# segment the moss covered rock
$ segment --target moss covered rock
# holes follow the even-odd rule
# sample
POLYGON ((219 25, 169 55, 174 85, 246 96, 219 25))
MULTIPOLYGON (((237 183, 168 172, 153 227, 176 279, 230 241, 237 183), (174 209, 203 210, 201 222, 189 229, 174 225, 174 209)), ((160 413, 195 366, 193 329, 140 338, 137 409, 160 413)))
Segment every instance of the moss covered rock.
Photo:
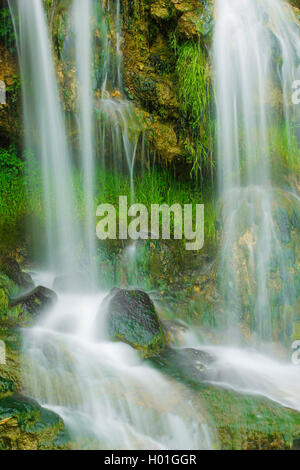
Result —
POLYGON ((157 355, 165 346, 165 338, 162 326, 158 317, 153 303, 150 298, 145 292, 137 290, 131 290, 113 289, 109 296, 108 303, 108 328, 110 337, 114 340, 122 341, 130 345, 142 353, 144 357, 151 357, 157 355))
POLYGON ((17 285, 25 289, 29 289, 34 287, 34 284, 30 275, 22 271, 18 263, 15 259, 9 257, 3 256, 5 257, 0 257, 0 268, 1 272, 7 276, 17 285))
POLYGON ((294 443, 300 435, 300 416, 299 412, 287 409, 271 401, 261 397, 243 395, 227 390, 216 388, 209 386, 198 386, 198 393, 204 401, 208 413, 214 421, 218 434, 221 448, 227 450, 276 450, 291 449, 294 447, 294 443))
POLYGON ((49 308, 50 308, 55 304, 57 300, 57 296, 55 292, 47 288, 39 286, 32 291, 19 297, 14 298, 10 302, 11 307, 21 306, 22 310, 24 311, 32 317, 35 317, 49 308))
POLYGON ((20 394, 15 394, 0 400, 0 449, 5 450, 31 450, 46 449, 67 448, 68 435, 65 429, 62 419, 55 413, 47 409, 43 408, 34 400, 26 397, 20 394))

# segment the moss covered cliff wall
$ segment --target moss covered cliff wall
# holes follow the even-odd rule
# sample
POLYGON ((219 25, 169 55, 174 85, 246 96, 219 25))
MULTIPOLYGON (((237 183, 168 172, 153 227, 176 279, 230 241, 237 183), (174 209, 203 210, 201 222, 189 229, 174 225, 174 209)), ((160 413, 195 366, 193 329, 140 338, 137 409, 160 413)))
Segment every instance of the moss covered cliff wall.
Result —
POLYGON ((139 2, 123 1, 124 16, 124 44, 125 80, 129 97, 135 100, 145 112, 149 129, 149 138, 160 160, 165 163, 173 162, 181 167, 185 166, 187 172, 192 171, 195 175, 211 173, 213 166, 213 148, 212 144, 213 122, 210 118, 212 108, 209 57, 209 49, 213 24, 213 2, 205 0, 143 0, 139 2))

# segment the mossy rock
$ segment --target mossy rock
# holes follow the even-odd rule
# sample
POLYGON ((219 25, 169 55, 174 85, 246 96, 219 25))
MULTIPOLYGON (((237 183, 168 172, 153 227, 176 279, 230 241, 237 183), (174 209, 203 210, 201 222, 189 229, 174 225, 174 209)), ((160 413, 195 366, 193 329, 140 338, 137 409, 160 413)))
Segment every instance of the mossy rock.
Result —
POLYGON ((187 382, 199 384, 206 380, 206 369, 212 366, 214 359, 208 353, 198 350, 190 348, 175 349, 167 347, 158 357, 154 358, 154 364, 156 364, 163 369, 167 369, 168 374, 177 379, 182 379, 187 382))
POLYGON ((178 22, 178 32, 183 38, 188 40, 193 39, 210 38, 214 23, 214 19, 213 2, 203 0, 195 5, 193 9, 186 9, 183 14, 180 18, 178 22))
POLYGON ((162 20, 170 20, 174 15, 176 11, 173 6, 171 0, 157 0, 153 1, 150 8, 151 16, 155 19, 159 21, 162 20))
POLYGON ((108 298, 108 326, 109 336, 114 340, 125 342, 142 353, 144 357, 148 358, 159 354, 164 347, 166 342, 162 326, 153 303, 150 298, 145 292, 137 290, 131 290, 113 289, 108 298))
POLYGON ((210 386, 199 386, 198 390, 201 397, 205 402, 207 411, 213 420, 217 429, 221 448, 227 450, 277 450, 292 449, 296 441, 300 435, 300 413, 283 407, 263 397, 243 395, 227 390, 210 386))
POLYGON ((205 368, 213 367, 212 358, 201 351, 187 350, 172 351, 168 350, 159 357, 151 361, 152 365, 181 383, 194 393, 195 397, 193 401, 200 403, 211 425, 216 431, 220 448, 224 450, 288 450, 294 448, 300 435, 300 413, 286 408, 261 396, 252 396, 213 386, 205 383, 205 368), (181 359, 177 354, 181 353, 181 359))
POLYGON ((0 449, 5 450, 33 450, 46 449, 67 448, 69 438, 64 426, 63 420, 55 413, 42 407, 34 400, 20 394, 16 394, 0 400, 0 449))
POLYGON ((19 330, 7 329, 0 330, 0 339, 5 345, 5 364, 0 364, 0 398, 3 398, 4 395, 11 393, 15 391, 22 391, 21 370, 20 364, 21 336, 19 330))
POLYGON ((36 317, 43 312, 49 308, 55 305, 57 301, 57 296, 55 292, 47 288, 39 286, 32 291, 19 297, 14 298, 10 302, 10 306, 13 307, 21 306, 22 310, 28 314, 29 316, 36 317))
POLYGON ((0 396, 4 395, 10 392, 14 392, 15 388, 14 382, 11 380, 0 376, 0 396))
POLYGON ((26 273, 22 272, 22 271, 17 261, 13 259, 8 257, 2 256, 0 259, 0 271, 13 281, 16 285, 25 289, 29 289, 34 287, 34 284, 30 275, 26 273))

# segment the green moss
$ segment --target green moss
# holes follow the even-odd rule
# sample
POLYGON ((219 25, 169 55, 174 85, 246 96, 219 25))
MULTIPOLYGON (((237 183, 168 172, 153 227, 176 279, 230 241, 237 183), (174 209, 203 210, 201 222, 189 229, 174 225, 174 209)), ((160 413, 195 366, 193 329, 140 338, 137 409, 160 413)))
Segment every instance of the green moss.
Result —
POLYGON ((178 47, 177 75, 178 79, 178 93, 180 105, 182 121, 185 129, 185 142, 187 162, 192 164, 192 173, 196 175, 206 172, 212 174, 214 165, 212 157, 212 130, 213 122, 210 115, 212 97, 210 76, 206 54, 202 48, 200 42, 187 41, 178 47))
POLYGON ((13 23, 11 19, 11 17, 10 12, 8 7, 3 7, 5 8, 0 8, 0 41, 4 43, 7 49, 11 52, 15 52, 16 47, 15 46, 15 37, 13 23))
POLYGON ((300 437, 300 413, 287 409, 279 405, 261 397, 242 395, 226 390, 210 387, 198 387, 200 395, 204 398, 208 412, 213 419, 218 432, 222 449, 247 450, 272 449, 291 449, 295 440, 300 437))
POLYGON ((161 350, 165 347, 165 337, 160 320, 156 313, 154 305, 148 296, 144 292, 136 290, 116 290, 112 298, 109 303, 108 328, 109 334, 112 339, 121 341, 131 345, 135 349, 141 352, 144 357, 151 357, 159 354, 161 350))
POLYGON ((25 397, 19 394, 16 394, 0 400, 0 449, 11 450, 32 450, 45 449, 66 448, 69 439, 62 420, 57 414, 40 406, 36 401, 25 397))

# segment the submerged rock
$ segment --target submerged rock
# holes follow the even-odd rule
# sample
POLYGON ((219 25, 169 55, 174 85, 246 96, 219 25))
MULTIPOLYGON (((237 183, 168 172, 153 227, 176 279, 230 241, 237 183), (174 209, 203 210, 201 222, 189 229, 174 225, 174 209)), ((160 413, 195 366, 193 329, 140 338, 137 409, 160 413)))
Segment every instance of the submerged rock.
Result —
POLYGON ((108 329, 110 337, 114 340, 118 340, 126 343, 141 352, 145 358, 155 356, 160 353, 165 346, 165 338, 162 326, 152 301, 148 295, 144 292, 139 290, 131 290, 113 289, 110 294, 107 305, 108 317, 108 329))
POLYGON ((55 292, 47 288, 39 286, 32 291, 24 295, 11 300, 10 303, 10 307, 14 307, 18 305, 22 306, 24 310, 32 316, 36 316, 45 310, 52 307, 57 301, 57 296, 55 292))

